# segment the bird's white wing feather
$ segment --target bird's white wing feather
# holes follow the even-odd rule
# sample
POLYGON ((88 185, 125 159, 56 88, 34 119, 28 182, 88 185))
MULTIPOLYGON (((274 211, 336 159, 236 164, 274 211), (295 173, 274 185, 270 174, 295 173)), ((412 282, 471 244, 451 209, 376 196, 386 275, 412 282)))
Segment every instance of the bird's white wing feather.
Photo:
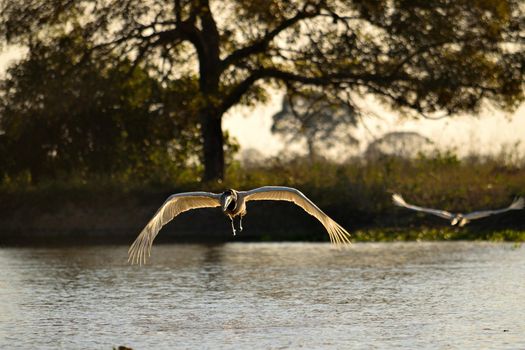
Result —
POLYGON ((350 243, 349 239, 350 235, 347 231, 328 216, 300 191, 294 188, 279 186, 264 186, 253 190, 240 192, 240 195, 244 196, 246 201, 263 200, 289 201, 294 203, 302 208, 309 214, 313 216, 320 221, 327 231, 330 239, 332 243, 339 243, 343 244, 350 243))
POLYGON ((193 209, 220 206, 220 194, 216 194, 207 192, 188 192, 173 195, 168 198, 157 211, 153 217, 145 227, 128 250, 129 261, 132 263, 137 263, 141 264, 146 262, 146 258, 150 256, 151 247, 154 239, 162 227, 178 215, 186 211, 193 209))
POLYGON ((466 214, 462 216, 468 220, 472 220, 481 218, 486 217, 492 215, 503 213, 512 210, 519 210, 524 208, 525 204, 524 199, 521 197, 514 200, 509 207, 501 209, 495 210, 491 210, 477 211, 466 214))
POLYGON ((408 204, 403 198, 400 194, 394 193, 392 196, 393 203, 398 206, 417 211, 428 213, 447 219, 452 220, 455 216, 455 215, 447 211, 429 208, 426 208, 414 205, 408 204))

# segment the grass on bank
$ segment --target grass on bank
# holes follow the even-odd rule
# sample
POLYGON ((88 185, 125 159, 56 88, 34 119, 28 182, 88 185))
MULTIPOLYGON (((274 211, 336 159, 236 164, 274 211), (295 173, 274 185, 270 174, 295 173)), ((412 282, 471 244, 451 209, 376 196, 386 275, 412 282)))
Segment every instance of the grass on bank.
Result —
MULTIPOLYGON (((370 160, 355 158, 342 164, 320 159, 312 163, 304 158, 292 158, 285 161, 278 157, 247 166, 234 162, 228 167, 226 179, 223 183, 202 184, 198 177, 200 169, 194 168, 165 174, 160 178, 129 172, 125 174, 77 176, 45 181, 35 185, 21 179, 5 179, 0 186, 0 211, 5 215, 22 208, 31 207, 32 211, 52 213, 69 204, 94 207, 111 203, 115 204, 132 199, 157 198, 176 192, 199 190, 222 191, 226 188, 248 189, 266 185, 284 185, 298 188, 345 227, 349 227, 355 241, 424 240, 481 239, 519 241, 525 241, 525 213, 521 211, 480 220, 462 229, 450 228, 445 220, 392 206, 390 194, 397 192, 402 193, 406 200, 424 206, 462 212, 508 206, 515 196, 525 196, 525 166, 523 161, 509 162, 505 157, 459 159, 456 155, 447 152, 413 159, 405 159, 397 157, 386 157, 370 160)), ((280 237, 264 236, 262 240, 274 240, 280 237)), ((303 237, 298 233, 297 239, 307 239, 316 237, 303 237)), ((150 174, 162 173, 158 168, 150 174)))

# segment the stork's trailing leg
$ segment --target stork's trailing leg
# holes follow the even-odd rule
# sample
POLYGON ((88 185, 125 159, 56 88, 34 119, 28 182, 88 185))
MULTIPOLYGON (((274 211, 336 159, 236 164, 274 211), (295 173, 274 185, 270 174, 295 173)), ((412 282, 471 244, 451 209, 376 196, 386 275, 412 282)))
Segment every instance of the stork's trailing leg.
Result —
POLYGON ((235 230, 233 217, 229 216, 231 221, 231 225, 233 233, 233 236, 236 236, 236 230, 235 230))
POLYGON ((239 227, 239 232, 242 232, 243 229, 242 224, 243 215, 240 216, 239 227))

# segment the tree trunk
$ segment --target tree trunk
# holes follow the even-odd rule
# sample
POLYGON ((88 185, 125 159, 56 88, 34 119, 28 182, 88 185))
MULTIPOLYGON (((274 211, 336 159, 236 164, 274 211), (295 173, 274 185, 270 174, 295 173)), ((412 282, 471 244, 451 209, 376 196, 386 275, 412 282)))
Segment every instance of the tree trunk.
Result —
POLYGON ((207 111, 203 111, 200 113, 201 123, 201 131, 203 139, 204 155, 204 174, 203 181, 219 181, 224 179, 224 151, 223 147, 224 141, 222 126, 222 116, 217 116, 207 111))
POLYGON ((224 141, 221 122, 223 113, 218 111, 216 106, 221 97, 219 93, 220 79, 221 71, 220 46, 220 37, 215 20, 211 11, 208 0, 200 0, 194 2, 196 13, 199 17, 202 29, 194 27, 190 33, 190 40, 196 48, 199 64, 199 88, 204 106, 200 108, 199 115, 201 124, 204 152, 204 171, 203 182, 224 180, 224 151, 223 147, 224 141))

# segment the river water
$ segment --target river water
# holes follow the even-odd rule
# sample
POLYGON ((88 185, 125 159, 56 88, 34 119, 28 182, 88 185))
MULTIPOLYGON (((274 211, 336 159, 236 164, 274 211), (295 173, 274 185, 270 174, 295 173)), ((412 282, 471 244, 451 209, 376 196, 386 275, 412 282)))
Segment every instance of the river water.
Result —
POLYGON ((37 248, 0 248, 0 349, 109 349, 122 344, 137 349, 477 349, 525 349, 525 247, 513 244, 472 242, 413 243, 358 243, 345 250, 337 250, 326 244, 290 243, 231 243, 219 245, 158 245, 153 248, 151 263, 143 267, 127 265, 127 246, 109 246, 37 248))

